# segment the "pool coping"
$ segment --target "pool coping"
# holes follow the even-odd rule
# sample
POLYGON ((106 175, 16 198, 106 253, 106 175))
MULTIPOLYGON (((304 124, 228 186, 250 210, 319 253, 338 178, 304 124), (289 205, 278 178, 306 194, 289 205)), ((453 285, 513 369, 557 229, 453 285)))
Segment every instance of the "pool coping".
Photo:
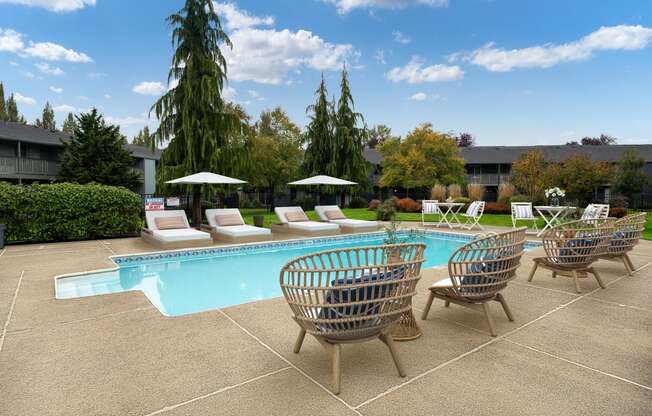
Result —
MULTIPOLYGON (((55 300, 65 300, 69 298, 59 298, 57 280, 72 279, 93 274, 113 272, 119 270, 122 266, 129 265, 129 260, 123 263, 117 259, 129 259, 133 262, 166 257, 170 259, 189 259, 193 255, 217 254, 243 250, 249 248, 253 250, 268 247, 299 245, 308 241, 345 241, 362 236, 369 237, 378 236, 388 233, 385 231, 374 231, 376 232, 357 233, 331 236, 311 237, 303 237, 285 240, 229 244, 215 247, 187 248, 171 250, 164 250, 127 254, 115 254, 107 257, 115 266, 105 268, 57 275, 53 277, 55 300)), ((406 234, 412 232, 417 232, 432 235, 442 235, 448 237, 461 237, 465 240, 471 240, 476 234, 451 231, 431 230, 420 228, 399 229, 398 234, 406 234)), ((525 246, 529 245, 533 248, 541 247, 542 243, 538 241, 525 239, 525 246)))

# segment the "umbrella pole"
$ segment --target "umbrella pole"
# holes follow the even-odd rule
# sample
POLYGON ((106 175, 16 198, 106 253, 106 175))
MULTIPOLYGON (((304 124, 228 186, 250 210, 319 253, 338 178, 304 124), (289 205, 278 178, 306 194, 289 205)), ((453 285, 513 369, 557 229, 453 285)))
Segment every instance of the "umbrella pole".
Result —
POLYGON ((193 204, 193 217, 192 215, 193 223, 193 227, 200 228, 202 222, 201 201, 201 185, 194 184, 192 185, 193 197, 192 196, 193 204))

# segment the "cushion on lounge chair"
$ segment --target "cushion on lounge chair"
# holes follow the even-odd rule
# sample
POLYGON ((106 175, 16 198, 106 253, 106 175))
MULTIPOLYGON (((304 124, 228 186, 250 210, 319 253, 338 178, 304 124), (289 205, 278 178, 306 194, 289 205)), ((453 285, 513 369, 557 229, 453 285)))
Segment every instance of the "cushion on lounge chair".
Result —
POLYGON ((187 241, 204 240, 210 241, 212 238, 210 234, 205 232, 200 231, 190 228, 183 229, 177 229, 157 230, 153 230, 152 234, 154 238, 164 243, 179 242, 187 241))
POLYGON ((245 225, 240 216, 240 215, 234 213, 232 214, 221 214, 215 215, 215 221, 219 227, 245 225))
POLYGON ((188 228, 185 223, 184 218, 180 216, 174 216, 172 217, 158 217, 154 218, 154 221, 158 230, 165 230, 184 229, 188 228))
POLYGON ((341 219, 332 220, 331 222, 336 224, 342 227, 349 228, 362 228, 362 229, 378 227, 378 223, 375 221, 369 221, 345 218, 341 219))
POLYGON ((307 221, 293 222, 288 222, 288 227, 293 229, 298 230, 309 232, 332 231, 339 230, 339 226, 335 223, 330 223, 311 221, 307 221))
POLYGON ((309 221, 309 219, 303 211, 294 211, 290 212, 286 212, 285 217, 288 222, 300 222, 309 221))
POLYGON ((338 209, 333 209, 325 211, 325 215, 328 219, 329 220, 337 220, 346 219, 346 216, 338 209))

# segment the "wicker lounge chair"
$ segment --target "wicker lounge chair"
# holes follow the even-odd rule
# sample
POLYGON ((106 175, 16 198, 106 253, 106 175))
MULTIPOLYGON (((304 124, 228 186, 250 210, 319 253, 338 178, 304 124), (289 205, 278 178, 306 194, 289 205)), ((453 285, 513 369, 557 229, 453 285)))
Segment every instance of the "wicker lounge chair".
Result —
POLYGON ((354 219, 350 219, 345 217, 338 205, 332 205, 330 206, 315 206, 315 211, 322 221, 339 225, 342 231, 346 233, 359 232, 369 232, 378 230, 379 224, 375 221, 370 221, 354 219))
POLYGON ((404 377, 405 373, 395 349, 392 337, 387 334, 388 327, 397 322, 403 313, 411 310, 411 300, 415 293, 423 260, 424 244, 401 244, 334 250, 316 253, 294 259, 284 266, 280 275, 280 284, 284 295, 293 313, 293 317, 300 329, 294 348, 294 353, 299 353, 306 334, 312 335, 332 356, 333 392, 339 394, 341 375, 340 365, 342 344, 356 343, 380 339, 389 349, 400 376, 404 377))
POLYGON ((553 279, 559 275, 573 278, 577 293, 581 293, 579 278, 587 278, 589 273, 595 277, 600 287, 604 290, 605 286, 596 270, 591 266, 596 260, 607 252, 607 248, 614 232, 614 223, 612 219, 598 219, 594 220, 578 220, 560 224, 543 233, 542 240, 547 257, 533 258, 534 264, 527 281, 532 281, 535 273, 540 266, 551 271, 553 279))
POLYGON ((582 220, 605 219, 608 218, 610 209, 610 204, 589 204, 584 210, 581 217, 582 220))
POLYGON ((466 244, 453 253, 448 263, 449 277, 436 282, 429 288, 430 295, 421 318, 426 321, 430 309, 435 298, 444 300, 446 308, 452 303, 484 312, 491 335, 496 336, 495 328, 488 307, 488 302, 495 301, 500 302, 510 322, 514 320, 513 316, 503 296, 499 292, 505 288, 510 280, 514 279, 516 270, 519 267, 524 245, 526 227, 498 234, 490 234, 476 239, 466 244))
POLYGON ((513 228, 516 228, 519 221, 523 221, 532 223, 535 232, 538 232, 538 228, 537 224, 538 218, 534 215, 531 202, 512 202, 511 205, 511 217, 513 228))
POLYGON ((206 209, 206 217, 208 221, 208 225, 202 225, 202 230, 210 232, 214 240, 229 243, 238 243, 264 241, 269 241, 272 237, 271 231, 267 228, 257 227, 245 224, 239 210, 235 208, 227 208, 223 209, 206 209))
POLYGON ((469 230, 477 226, 482 230, 485 230, 479 222, 483 214, 485 206, 485 201, 472 201, 469 205, 465 213, 460 215, 465 221, 462 225, 462 227, 469 230))
POLYGON ((141 238, 148 243, 160 248, 170 249, 212 245, 212 239, 209 233, 190 228, 185 212, 182 210, 169 210, 165 211, 149 211, 145 212, 147 227, 141 231, 141 238))
POLYGON ((616 229, 609 242, 607 252, 599 257, 607 260, 620 261, 623 263, 628 274, 631 276, 635 268, 628 254, 633 248, 638 243, 644 229, 644 225, 646 220, 646 212, 632 214, 617 220, 614 225, 616 229))
POLYGON ((295 234, 305 236, 318 236, 340 234, 341 230, 338 224, 314 221, 309 220, 301 207, 276 207, 275 212, 280 224, 272 224, 271 227, 272 232, 295 234))

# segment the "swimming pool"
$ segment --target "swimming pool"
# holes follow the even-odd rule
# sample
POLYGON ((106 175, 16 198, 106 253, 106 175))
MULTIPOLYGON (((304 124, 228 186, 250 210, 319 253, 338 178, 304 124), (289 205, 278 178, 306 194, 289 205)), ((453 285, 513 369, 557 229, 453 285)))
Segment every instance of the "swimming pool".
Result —
MULTIPOLYGON (((142 291, 164 316, 177 316, 281 296, 282 292, 279 285, 279 274, 282 267, 292 258, 314 252, 338 248, 356 247, 382 244, 387 235, 383 232, 363 234, 243 245, 112 257, 117 266, 116 270, 55 278, 56 299, 66 299, 130 291, 142 291)), ((430 231, 425 231, 411 240, 426 243, 424 268, 446 264, 451 254, 472 237, 468 235, 430 231)), ((537 243, 527 242, 526 248, 537 243)))

